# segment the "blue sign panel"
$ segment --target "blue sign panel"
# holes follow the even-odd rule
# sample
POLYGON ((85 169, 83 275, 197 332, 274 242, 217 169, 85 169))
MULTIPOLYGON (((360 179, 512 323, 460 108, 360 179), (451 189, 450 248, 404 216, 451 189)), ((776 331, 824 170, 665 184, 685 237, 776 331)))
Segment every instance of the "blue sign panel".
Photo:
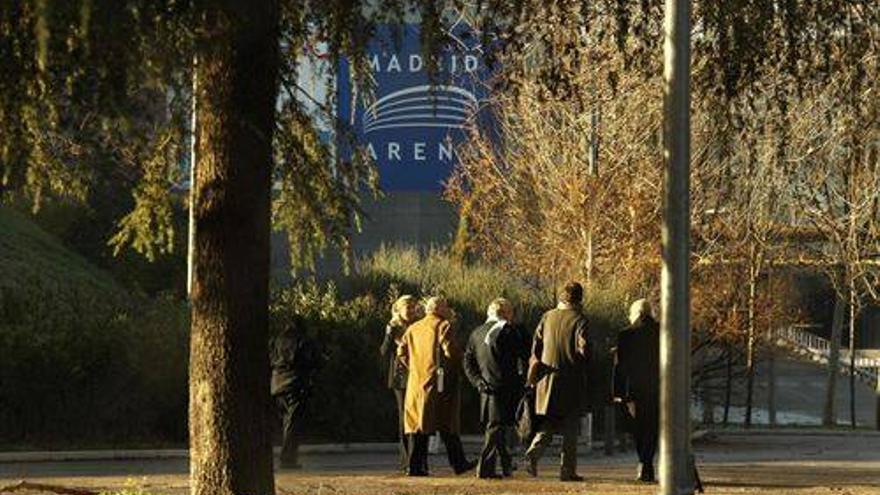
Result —
POLYGON ((357 99, 352 113, 352 92, 346 60, 341 63, 338 82, 338 115, 352 130, 359 144, 363 146, 378 165, 382 190, 439 191, 453 170, 456 161, 454 146, 465 138, 468 128, 484 118, 481 111, 486 92, 482 81, 486 80, 487 73, 479 40, 462 26, 448 30, 449 45, 437 55, 438 73, 432 78, 429 74, 429 64, 422 52, 418 25, 408 24, 401 26, 380 26, 375 37, 368 47, 368 58, 375 81, 375 97, 365 106, 361 97, 357 99))

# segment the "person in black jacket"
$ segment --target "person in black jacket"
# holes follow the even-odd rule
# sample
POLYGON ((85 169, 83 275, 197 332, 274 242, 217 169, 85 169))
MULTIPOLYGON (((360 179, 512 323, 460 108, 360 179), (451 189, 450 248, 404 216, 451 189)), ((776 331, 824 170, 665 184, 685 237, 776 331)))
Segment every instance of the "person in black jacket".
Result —
POLYGON ((398 420, 398 444, 400 469, 405 473, 408 468, 408 445, 407 438, 404 432, 404 402, 407 379, 407 371, 397 358, 397 348, 403 335, 408 327, 423 316, 421 306, 416 298, 411 295, 403 295, 394 302, 391 309, 391 319, 386 327, 383 341, 380 347, 382 363, 385 368, 385 381, 388 388, 393 391, 397 402, 398 420))
POLYGON ((469 380, 481 395, 481 421, 485 429, 485 439, 479 462, 479 469, 477 474, 479 478, 500 478, 495 469, 497 462, 500 458, 503 476, 512 475, 512 463, 505 436, 506 429, 514 424, 515 411, 522 386, 518 369, 518 362, 523 358, 521 350, 520 337, 510 322, 513 316, 513 309, 511 303, 505 299, 500 298, 493 301, 488 307, 486 323, 474 330, 469 338, 464 357, 464 369, 469 380))
POLYGON ((638 480, 644 482, 655 482, 654 459, 658 442, 659 414, 659 323, 652 317, 649 303, 644 299, 639 299, 631 305, 629 315, 630 325, 618 334, 616 356, 617 366, 614 385, 616 401, 623 403, 627 414, 631 419, 630 423, 639 459, 638 480))
POLYGON ((323 364, 321 353, 317 346, 306 334, 303 320, 298 316, 272 341, 270 360, 272 370, 271 393, 282 416, 283 438, 281 457, 281 468, 299 469, 297 431, 306 403, 312 392, 314 377, 323 364))

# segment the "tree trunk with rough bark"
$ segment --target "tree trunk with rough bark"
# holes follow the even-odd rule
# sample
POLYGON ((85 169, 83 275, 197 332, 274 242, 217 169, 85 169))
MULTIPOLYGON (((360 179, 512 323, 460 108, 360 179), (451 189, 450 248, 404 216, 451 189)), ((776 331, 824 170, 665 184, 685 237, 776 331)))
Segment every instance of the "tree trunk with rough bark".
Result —
POLYGON ((219 0, 201 4, 196 35, 198 93, 196 97, 198 127, 195 183, 195 245, 193 269, 190 375, 190 433, 191 493, 198 495, 274 495, 269 389, 268 330, 272 148, 279 65, 278 28, 278 3, 272 0, 253 3, 219 0))

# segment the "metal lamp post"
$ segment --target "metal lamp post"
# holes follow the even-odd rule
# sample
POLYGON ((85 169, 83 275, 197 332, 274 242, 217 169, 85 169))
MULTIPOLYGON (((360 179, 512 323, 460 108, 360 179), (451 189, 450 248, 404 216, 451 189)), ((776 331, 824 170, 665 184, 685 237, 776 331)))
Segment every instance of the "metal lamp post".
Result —
POLYGON ((659 467, 661 495, 693 494, 694 484, 690 436, 690 331, 689 248, 690 207, 689 190, 690 130, 690 0, 665 0, 664 84, 664 156, 666 164, 664 196, 664 218, 662 234, 663 254, 663 267, 661 276, 660 401, 660 460, 659 467))

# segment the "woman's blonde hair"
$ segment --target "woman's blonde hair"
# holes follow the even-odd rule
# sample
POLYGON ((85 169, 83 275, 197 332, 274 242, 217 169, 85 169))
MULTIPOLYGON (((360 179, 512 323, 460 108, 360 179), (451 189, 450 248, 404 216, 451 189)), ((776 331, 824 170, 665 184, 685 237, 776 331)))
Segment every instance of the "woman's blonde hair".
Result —
POLYGON ((391 324, 402 325, 407 324, 403 319, 402 314, 405 307, 414 303, 418 303, 417 299, 411 295, 407 294, 399 297, 391 306, 391 324))

